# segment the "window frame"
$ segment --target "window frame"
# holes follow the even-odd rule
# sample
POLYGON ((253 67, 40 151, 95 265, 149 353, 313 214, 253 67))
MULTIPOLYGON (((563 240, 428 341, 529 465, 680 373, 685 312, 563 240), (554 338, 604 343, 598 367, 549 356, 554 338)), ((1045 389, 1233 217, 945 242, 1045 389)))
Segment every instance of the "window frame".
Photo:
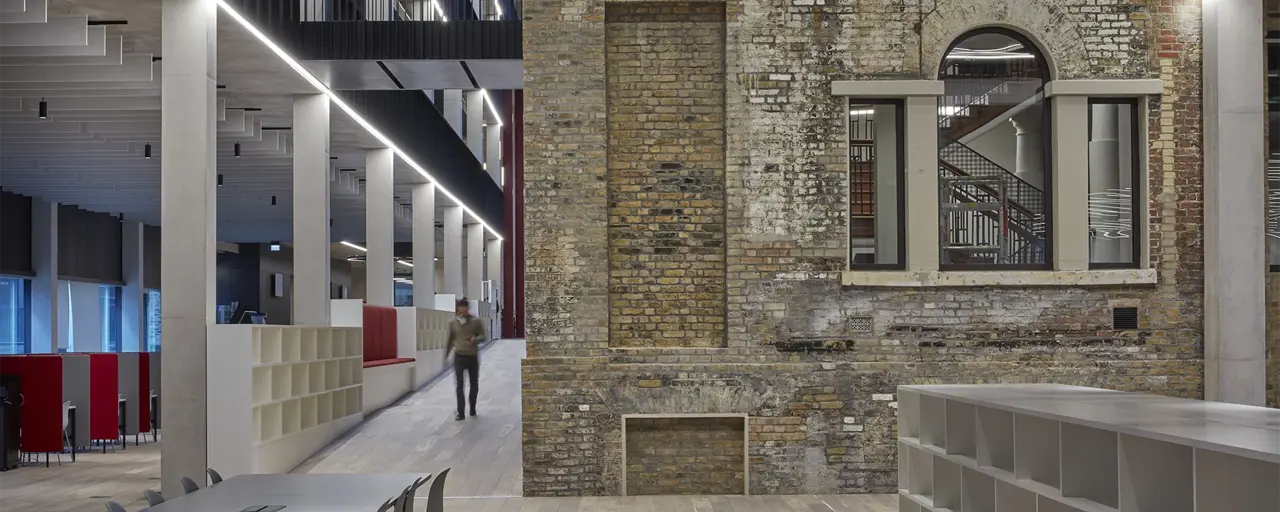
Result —
POLYGON ((22 287, 20 294, 22 303, 22 314, 18 316, 20 324, 18 329, 19 343, 15 344, 20 350, 9 355, 26 354, 31 354, 31 324, 32 292, 31 277, 14 274, 0 274, 0 278, 8 279, 12 279, 20 283, 22 287))
POLYGON ((842 119, 846 142, 845 160, 846 166, 845 206, 846 212, 845 217, 846 269, 853 271, 901 270, 907 269, 907 234, 906 217, 907 187, 905 167, 906 153, 906 98, 892 97, 843 96, 844 100, 842 119), (897 263, 854 263, 852 231, 853 223, 852 198, 852 174, 853 174, 851 121, 850 117, 851 107, 855 102, 860 105, 886 105, 893 106, 895 110, 896 163, 897 168, 894 175, 897 182, 896 193, 897 205, 893 213, 897 218, 896 226, 898 257, 897 263))
POLYGON ((1143 108, 1144 100, 1138 97, 1091 97, 1087 101, 1087 134, 1092 134, 1094 105, 1127 105, 1132 108, 1133 118, 1131 124, 1131 208, 1131 262, 1126 263, 1108 262, 1093 262, 1091 256, 1088 265, 1089 270, 1121 269, 1138 269, 1143 267, 1142 262, 1143 224, 1146 218, 1142 202, 1144 196, 1142 187, 1143 181, 1147 175, 1147 170, 1142 166, 1143 154, 1149 146, 1144 144, 1145 136, 1142 129, 1144 123, 1143 118, 1147 115, 1143 108))

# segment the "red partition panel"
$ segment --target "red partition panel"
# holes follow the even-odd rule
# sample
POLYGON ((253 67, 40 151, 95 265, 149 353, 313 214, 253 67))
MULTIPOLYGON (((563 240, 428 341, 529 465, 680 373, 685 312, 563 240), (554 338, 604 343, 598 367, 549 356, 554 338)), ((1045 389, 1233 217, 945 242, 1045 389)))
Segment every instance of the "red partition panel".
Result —
MULTIPOLYGON (((91 440, 115 440, 119 438, 119 372, 117 355, 112 353, 95 353, 90 355, 90 436, 91 440)), ((137 407, 131 403, 129 407, 137 407)))
POLYGON ((129 406, 132 410, 136 410, 139 420, 139 432, 151 432, 151 410, 150 355, 152 354, 145 352, 140 352, 139 357, 138 371, 139 399, 139 404, 129 406))
POLYGON ((394 308, 389 307, 365 305, 363 309, 363 327, 364 361, 377 361, 397 358, 397 341, 396 312, 394 308))
POLYGON ((21 379, 22 393, 21 410, 22 450, 30 452, 59 452, 63 449, 62 432, 62 412, 61 405, 63 400, 62 357, 55 355, 35 355, 31 356, 8 356, 0 357, 0 374, 16 374, 21 379))

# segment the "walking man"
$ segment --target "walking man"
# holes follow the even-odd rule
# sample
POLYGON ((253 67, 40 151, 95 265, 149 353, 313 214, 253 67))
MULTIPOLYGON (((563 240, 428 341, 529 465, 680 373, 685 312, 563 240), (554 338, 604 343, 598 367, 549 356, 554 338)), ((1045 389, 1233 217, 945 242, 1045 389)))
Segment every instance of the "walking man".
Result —
POLYGON ((454 366, 457 406, 457 414, 455 420, 465 420, 464 397, 464 384, 463 375, 464 371, 468 374, 470 386, 469 400, 471 416, 475 416, 478 393, 478 373, 479 369, 478 346, 485 338, 485 331, 482 321, 470 314, 468 301, 464 298, 456 302, 456 320, 450 323, 446 351, 446 358, 451 350, 455 353, 454 366))

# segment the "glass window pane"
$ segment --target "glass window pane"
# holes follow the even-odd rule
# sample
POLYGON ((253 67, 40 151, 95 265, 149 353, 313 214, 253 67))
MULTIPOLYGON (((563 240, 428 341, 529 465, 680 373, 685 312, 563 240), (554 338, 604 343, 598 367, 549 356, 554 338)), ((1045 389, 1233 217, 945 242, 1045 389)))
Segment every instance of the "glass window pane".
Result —
POLYGON ((1137 222, 1141 215, 1136 215, 1135 200, 1140 189, 1138 185, 1138 124, 1136 102, 1097 102, 1090 103, 1089 140, 1089 191, 1090 263, 1095 266, 1136 267, 1139 255, 1137 243, 1137 222))
POLYGON ((0 277, 0 354, 19 354, 27 352, 27 325, 28 313, 26 299, 26 290, 27 280, 19 278, 0 277))
POLYGON ((144 299, 144 303, 146 318, 146 337, 145 350, 148 352, 154 352, 160 350, 161 344, 161 302, 160 291, 151 289, 145 292, 144 299))
POLYGON ((902 229, 903 197, 904 190, 902 168, 903 134, 901 102, 895 101, 874 101, 850 100, 849 123, 849 225, 851 266, 881 265, 902 266, 904 242, 902 229))
POLYGON ((1266 48, 1267 52, 1267 116, 1268 152, 1267 175, 1268 195, 1267 199, 1268 209, 1266 232, 1268 262, 1273 271, 1280 271, 1280 32, 1273 31, 1267 34, 1266 48))

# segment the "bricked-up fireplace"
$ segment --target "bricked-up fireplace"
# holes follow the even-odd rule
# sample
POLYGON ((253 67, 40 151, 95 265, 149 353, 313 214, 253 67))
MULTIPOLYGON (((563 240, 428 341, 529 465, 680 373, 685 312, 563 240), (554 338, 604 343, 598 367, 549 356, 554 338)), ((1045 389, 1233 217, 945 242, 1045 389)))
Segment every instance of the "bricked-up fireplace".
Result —
POLYGON ((645 495, 718 495, 749 494, 746 414, 641 414, 622 416, 623 449, 622 460, 623 494, 628 496, 645 495))

